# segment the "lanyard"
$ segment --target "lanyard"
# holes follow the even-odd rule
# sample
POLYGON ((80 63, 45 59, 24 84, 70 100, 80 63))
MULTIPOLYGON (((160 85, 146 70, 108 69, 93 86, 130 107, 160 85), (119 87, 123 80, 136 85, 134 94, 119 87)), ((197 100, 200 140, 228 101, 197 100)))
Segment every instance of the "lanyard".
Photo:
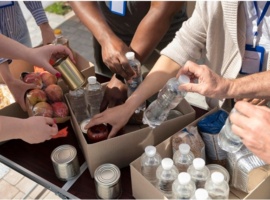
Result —
POLYGON ((260 16, 259 17, 258 8, 257 1, 254 1, 254 5, 258 19, 257 18, 257 23, 255 29, 253 43, 253 47, 255 48, 257 41, 258 30, 258 26, 259 26, 267 11, 269 7, 270 3, 269 1, 267 1, 262 12, 260 16))

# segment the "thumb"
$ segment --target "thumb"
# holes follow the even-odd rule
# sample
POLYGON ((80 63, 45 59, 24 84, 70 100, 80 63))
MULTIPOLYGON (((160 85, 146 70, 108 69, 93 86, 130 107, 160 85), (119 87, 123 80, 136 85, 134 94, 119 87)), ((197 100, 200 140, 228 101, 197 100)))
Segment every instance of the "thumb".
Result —
POLYGON ((112 127, 112 129, 109 134, 108 137, 108 139, 114 137, 117 133, 119 130, 116 129, 118 128, 112 127))
POLYGON ((52 66, 50 63, 46 62, 43 66, 44 69, 54 75, 56 75, 57 78, 59 78, 59 76, 61 73, 53 67, 52 66))

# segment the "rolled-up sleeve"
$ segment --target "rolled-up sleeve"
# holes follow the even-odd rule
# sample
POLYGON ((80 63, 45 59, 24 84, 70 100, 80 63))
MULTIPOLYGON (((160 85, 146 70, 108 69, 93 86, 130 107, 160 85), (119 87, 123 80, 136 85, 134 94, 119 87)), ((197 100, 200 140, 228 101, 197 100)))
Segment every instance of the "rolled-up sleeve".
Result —
POLYGON ((28 9, 31 13, 35 20, 37 24, 38 25, 48 22, 48 19, 45 12, 43 7, 41 1, 24 1, 24 3, 28 9))

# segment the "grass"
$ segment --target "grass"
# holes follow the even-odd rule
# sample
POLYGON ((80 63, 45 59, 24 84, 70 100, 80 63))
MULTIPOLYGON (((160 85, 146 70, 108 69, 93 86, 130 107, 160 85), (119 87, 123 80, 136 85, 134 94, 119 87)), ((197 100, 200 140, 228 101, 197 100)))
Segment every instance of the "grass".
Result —
POLYGON ((45 9, 46 12, 48 12, 60 15, 64 15, 71 11, 72 10, 68 3, 63 1, 64 2, 56 2, 46 8, 45 9))

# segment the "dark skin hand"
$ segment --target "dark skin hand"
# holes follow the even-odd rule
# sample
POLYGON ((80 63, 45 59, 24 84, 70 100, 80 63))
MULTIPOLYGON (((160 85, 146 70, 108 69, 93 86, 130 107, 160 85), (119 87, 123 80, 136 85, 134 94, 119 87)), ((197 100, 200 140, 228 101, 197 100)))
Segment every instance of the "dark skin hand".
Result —
MULTIPOLYGON (((136 74, 130 66, 129 67, 128 61, 125 55, 128 51, 134 51, 137 58, 142 64, 154 50, 168 30, 175 14, 180 10, 185 2, 163 1, 152 1, 148 12, 139 24, 130 44, 130 46, 128 46, 111 30, 97 4, 98 3, 93 1, 89 2, 72 1, 70 3, 75 13, 82 22, 84 24, 97 40, 101 46, 102 52, 102 57, 103 61, 106 65, 113 73, 117 73, 125 79, 129 80, 136 74)), ((105 110, 108 107, 119 105, 126 101, 126 90, 123 83, 121 81, 115 80, 115 77, 113 76, 106 89, 103 102, 101 107, 101 111, 105 110)))

